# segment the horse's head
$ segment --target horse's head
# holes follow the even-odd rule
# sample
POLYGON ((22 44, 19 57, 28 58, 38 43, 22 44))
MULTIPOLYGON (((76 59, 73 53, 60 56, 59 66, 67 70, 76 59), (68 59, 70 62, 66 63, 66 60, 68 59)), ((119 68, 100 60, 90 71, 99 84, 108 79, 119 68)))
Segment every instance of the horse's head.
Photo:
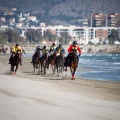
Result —
POLYGON ((77 57, 77 50, 76 49, 72 49, 71 51, 71 55, 75 58, 77 57))
POLYGON ((17 50, 15 54, 15 56, 19 57, 21 55, 21 51, 19 50, 17 50))

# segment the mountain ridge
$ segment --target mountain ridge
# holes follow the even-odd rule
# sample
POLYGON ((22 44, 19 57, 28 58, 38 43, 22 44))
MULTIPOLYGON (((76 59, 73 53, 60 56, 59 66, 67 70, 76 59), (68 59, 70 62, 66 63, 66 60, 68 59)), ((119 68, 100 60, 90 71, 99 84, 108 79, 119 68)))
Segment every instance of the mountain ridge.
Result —
POLYGON ((105 14, 110 13, 120 13, 120 9, 119 4, 120 6, 120 1, 118 0, 109 0, 109 2, 106 1, 108 0, 89 0, 91 1, 85 0, 74 0, 74 3, 73 0, 54 0, 50 1, 44 0, 26 0, 28 1, 22 0, 9 0, 11 1, 5 0, 1 0, 0 3, 0 8, 2 7, 10 9, 15 7, 19 10, 23 12, 28 12, 33 15, 36 15, 38 19, 40 22, 44 22, 48 24, 60 24, 65 25, 74 24, 72 25, 78 24, 79 26, 79 22, 77 22, 77 20, 82 19, 88 18, 92 13, 100 13, 100 12, 105 14))

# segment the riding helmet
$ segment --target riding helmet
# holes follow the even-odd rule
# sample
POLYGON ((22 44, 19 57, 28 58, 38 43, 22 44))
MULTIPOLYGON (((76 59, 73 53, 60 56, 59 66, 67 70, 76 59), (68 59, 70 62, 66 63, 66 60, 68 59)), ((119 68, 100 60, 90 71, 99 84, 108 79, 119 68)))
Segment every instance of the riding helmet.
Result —
POLYGON ((40 48, 40 45, 38 45, 37 48, 40 48))
POLYGON ((19 44, 14 45, 17 46, 19 46, 19 44))
POLYGON ((77 45, 77 41, 73 41, 73 45, 77 45))
POLYGON ((62 48, 62 44, 59 44, 59 48, 62 48))
POLYGON ((46 46, 45 46, 42 48, 46 48, 46 46))
POLYGON ((54 46, 55 46, 55 43, 51 44, 54 46))

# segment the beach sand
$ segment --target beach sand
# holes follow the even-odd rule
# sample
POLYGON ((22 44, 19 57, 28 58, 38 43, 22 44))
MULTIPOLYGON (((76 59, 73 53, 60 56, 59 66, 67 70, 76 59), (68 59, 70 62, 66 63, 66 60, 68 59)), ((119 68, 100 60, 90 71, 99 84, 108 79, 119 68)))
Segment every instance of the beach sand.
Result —
POLYGON ((33 68, 30 62, 31 58, 27 57, 23 57, 23 65, 19 67, 16 75, 10 74, 9 70, 11 66, 8 64, 9 54, 8 52, 6 55, 0 53, 0 120, 62 120, 116 120, 120 120, 120 82, 89 80, 83 79, 76 76, 76 80, 71 80, 69 70, 68 73, 64 73, 64 76, 60 75, 60 79, 56 76, 51 77, 51 73, 49 70, 46 76, 38 73, 39 72, 33 73, 33 68), (65 79, 61 79, 62 76, 65 79))

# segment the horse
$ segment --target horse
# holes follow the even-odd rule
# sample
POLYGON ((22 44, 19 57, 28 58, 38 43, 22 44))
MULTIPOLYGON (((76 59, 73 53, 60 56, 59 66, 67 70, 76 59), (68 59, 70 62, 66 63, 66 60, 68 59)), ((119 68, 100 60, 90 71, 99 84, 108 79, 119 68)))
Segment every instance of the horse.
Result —
POLYGON ((33 56, 33 64, 34 72, 35 74, 35 69, 38 69, 38 64, 40 56, 40 50, 38 49, 33 56))
POLYGON ((69 56, 68 65, 70 68, 71 73, 72 77, 71 79, 74 80, 75 78, 74 79, 75 72, 78 66, 78 63, 79 59, 77 55, 77 50, 75 49, 73 49, 70 54, 69 56))
POLYGON ((64 70, 64 66, 65 58, 63 50, 62 52, 61 50, 60 55, 56 56, 55 62, 55 66, 53 74, 55 73, 55 69, 57 69, 57 74, 59 78, 59 73, 61 73, 61 75, 64 70))
POLYGON ((13 53, 13 57, 11 58, 11 68, 10 69, 11 72, 15 72, 15 75, 18 69, 18 67, 21 60, 21 54, 19 50, 16 53, 13 53), (14 70, 14 68, 16 69, 14 70), (16 68, 15 67, 16 67, 16 68))
POLYGON ((44 74, 46 74, 46 69, 48 57, 48 51, 47 51, 42 55, 43 56, 39 58, 39 71, 40 73, 40 69, 41 67, 41 71, 42 73, 44 68, 44 74))
POLYGON ((1 50, 0 48, 0 54, 2 51, 5 55, 6 53, 8 49, 9 48, 2 48, 1 50))
POLYGON ((52 55, 48 56, 47 63, 47 67, 49 70, 49 64, 51 64, 52 72, 54 72, 55 59, 57 54, 57 52, 54 52, 52 55))

